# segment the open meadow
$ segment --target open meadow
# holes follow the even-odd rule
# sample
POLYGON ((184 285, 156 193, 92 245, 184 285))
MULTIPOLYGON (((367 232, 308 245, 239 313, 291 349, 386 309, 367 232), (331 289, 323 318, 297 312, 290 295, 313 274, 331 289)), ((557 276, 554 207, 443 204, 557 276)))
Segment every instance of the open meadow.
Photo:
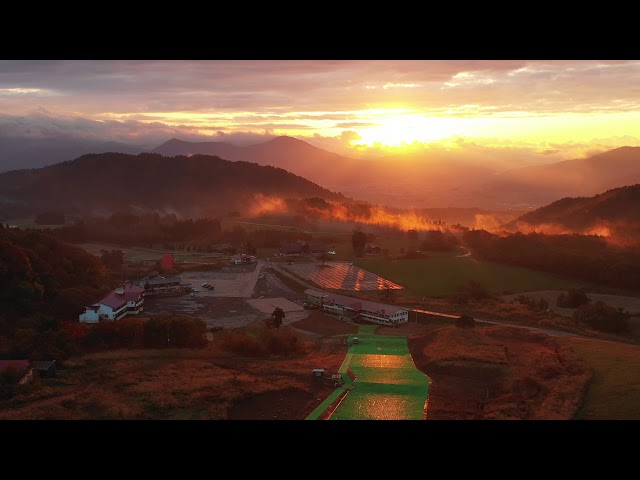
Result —
POLYGON ((422 259, 386 259, 382 258, 358 260, 355 264, 360 267, 403 286, 417 294, 427 296, 440 296, 453 294, 470 281, 480 282, 492 293, 503 293, 533 290, 562 289, 583 286, 581 282, 569 279, 565 279, 549 274, 524 268, 508 266, 492 262, 478 260, 471 257, 435 256, 422 259))
POLYGON ((583 406, 578 412, 576 418, 587 420, 640 420, 640 345, 635 345, 573 337, 567 337, 557 340, 562 344, 571 348, 577 355, 592 371, 593 377, 585 396, 583 406))

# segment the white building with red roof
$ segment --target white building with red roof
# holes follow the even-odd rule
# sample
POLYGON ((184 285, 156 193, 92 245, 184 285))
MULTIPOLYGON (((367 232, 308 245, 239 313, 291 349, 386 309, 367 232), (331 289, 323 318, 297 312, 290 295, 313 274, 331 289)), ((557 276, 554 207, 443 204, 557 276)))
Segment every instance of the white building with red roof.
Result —
POLYGON ((129 283, 111 293, 94 304, 86 307, 84 313, 79 315, 79 321, 87 323, 96 323, 102 320, 117 320, 127 315, 134 315, 140 313, 143 309, 144 298, 143 295, 145 289, 139 286, 129 283))

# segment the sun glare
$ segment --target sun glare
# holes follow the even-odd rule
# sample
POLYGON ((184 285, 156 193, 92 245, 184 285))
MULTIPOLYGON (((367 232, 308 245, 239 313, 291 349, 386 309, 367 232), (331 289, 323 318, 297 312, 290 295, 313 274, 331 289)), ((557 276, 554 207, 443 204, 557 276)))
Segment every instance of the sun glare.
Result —
POLYGON ((381 144, 387 146, 395 147, 416 142, 432 142, 453 136, 459 133, 452 119, 445 119, 433 117, 425 117, 421 115, 406 115, 404 116, 398 116, 388 117, 378 120, 376 126, 365 129, 359 131, 361 139, 354 144, 373 146, 375 144, 381 144))

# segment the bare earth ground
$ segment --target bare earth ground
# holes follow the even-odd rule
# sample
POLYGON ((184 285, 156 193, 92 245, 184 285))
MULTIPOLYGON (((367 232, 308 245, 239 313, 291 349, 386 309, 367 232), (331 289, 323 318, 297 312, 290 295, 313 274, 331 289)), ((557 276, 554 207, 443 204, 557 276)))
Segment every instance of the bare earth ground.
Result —
POLYGON ((473 329, 464 329, 454 326, 446 326, 431 331, 425 335, 411 335, 408 340, 415 364, 432 379, 429 394, 427 418, 433 420, 450 419, 572 419, 580 407, 591 377, 589 370, 568 348, 558 343, 554 338, 522 329, 502 326, 478 326, 473 329))

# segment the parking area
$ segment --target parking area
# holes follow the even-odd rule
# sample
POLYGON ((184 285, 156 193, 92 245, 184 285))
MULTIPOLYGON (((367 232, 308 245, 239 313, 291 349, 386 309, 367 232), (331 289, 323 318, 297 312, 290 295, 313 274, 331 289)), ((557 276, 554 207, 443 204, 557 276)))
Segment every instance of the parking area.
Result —
POLYGON ((195 296, 204 298, 215 297, 234 297, 251 298, 256 282, 259 277, 262 266, 261 264, 254 264, 241 268, 233 269, 231 268, 226 271, 203 271, 185 272, 180 274, 181 280, 185 283, 191 284, 197 291, 195 296), (212 290, 207 289, 202 286, 203 283, 207 283, 214 287, 212 290))
POLYGON ((152 315, 163 314, 181 314, 203 319, 209 327, 238 328, 268 318, 276 307, 282 308, 286 315, 283 324, 289 324, 307 317, 311 312, 302 308, 303 295, 291 290, 274 276, 262 270, 260 264, 240 267, 233 266, 219 271, 205 271, 187 272, 180 274, 181 281, 192 285, 197 291, 193 297, 188 294, 177 296, 148 298, 145 302, 145 312, 152 315), (213 291, 202 287, 203 282, 214 286, 213 291))

